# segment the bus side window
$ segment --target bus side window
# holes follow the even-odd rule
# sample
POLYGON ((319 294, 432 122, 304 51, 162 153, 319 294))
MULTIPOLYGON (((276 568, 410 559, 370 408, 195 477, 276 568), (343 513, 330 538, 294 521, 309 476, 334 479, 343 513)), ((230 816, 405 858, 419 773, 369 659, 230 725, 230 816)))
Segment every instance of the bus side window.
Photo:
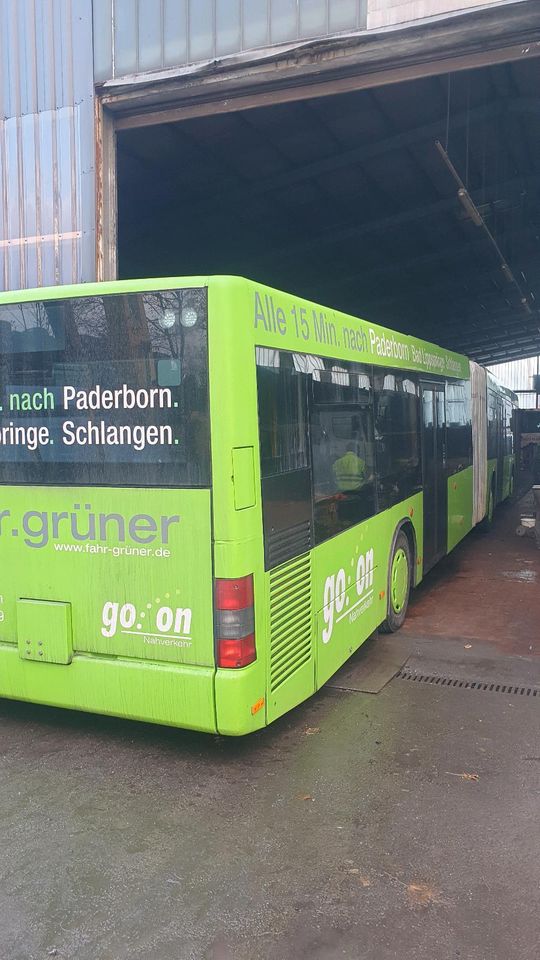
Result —
POLYGON ((311 468, 310 464, 307 419, 307 375, 295 367, 293 355, 287 352, 257 348, 257 375, 263 519, 266 569, 270 569, 310 549, 312 544, 311 468))
POLYGON ((488 460, 497 458, 498 454, 499 434, 499 427, 497 415, 497 394, 488 385, 487 398, 487 412, 488 418, 487 441, 487 449, 488 460))
POLYGON ((513 424, 513 412, 512 405, 509 400, 504 399, 505 427, 505 454, 510 457, 514 451, 513 424))
POLYGON ((315 542, 319 543, 376 514, 375 470, 371 370, 367 367, 341 361, 324 360, 326 368, 313 376, 310 419, 312 448, 315 542))
POLYGON ((378 369, 374 372, 375 394, 375 428, 379 509, 385 509, 409 497, 421 488, 421 470, 418 385, 413 374, 378 369))
POLYGON ((470 381, 448 381, 446 387, 446 393, 447 457, 448 472, 451 475, 471 465, 472 461, 472 431, 471 408, 471 392, 470 381))
MULTIPOLYGON (((50 440, 33 448, 25 444, 3 445, 0 461, 0 482, 120 487, 210 487, 210 420, 208 394, 207 288, 175 289, 69 297, 59 288, 59 299, 0 306, 0 392, 14 394, 13 404, 24 403, 24 397, 36 399, 34 427, 42 426, 50 440), (191 327, 184 326, 180 319, 187 309, 193 318, 191 327)), ((0 410, 0 426, 14 415, 5 404, 0 410)))

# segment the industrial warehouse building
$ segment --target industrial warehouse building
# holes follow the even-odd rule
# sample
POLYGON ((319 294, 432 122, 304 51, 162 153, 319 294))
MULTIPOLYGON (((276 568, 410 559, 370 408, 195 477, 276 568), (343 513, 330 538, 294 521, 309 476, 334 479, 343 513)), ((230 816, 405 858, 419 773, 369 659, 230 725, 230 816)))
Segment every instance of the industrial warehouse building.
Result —
POLYGON ((538 355, 540 286, 537 267, 540 239, 540 9, 533 0, 490 2, 453 0, 45 0, 1 0, 0 285, 4 289, 138 276, 239 273, 461 351, 484 363, 538 355))
POLYGON ((540 731, 540 501, 540 329, 540 0, 0 0, 0 292, 0 431, 0 960, 396 960, 531 960, 538 955, 540 731), (483 368, 497 368, 500 385, 483 368))

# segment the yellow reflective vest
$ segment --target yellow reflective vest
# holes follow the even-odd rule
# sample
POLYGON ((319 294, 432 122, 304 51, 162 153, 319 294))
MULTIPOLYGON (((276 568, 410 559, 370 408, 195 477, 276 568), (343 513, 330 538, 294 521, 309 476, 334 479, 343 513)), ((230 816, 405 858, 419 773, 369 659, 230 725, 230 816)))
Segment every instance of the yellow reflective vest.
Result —
POLYGON ((365 477, 365 461, 360 458, 352 451, 348 451, 334 463, 333 470, 338 490, 344 492, 358 490, 363 485, 365 477))

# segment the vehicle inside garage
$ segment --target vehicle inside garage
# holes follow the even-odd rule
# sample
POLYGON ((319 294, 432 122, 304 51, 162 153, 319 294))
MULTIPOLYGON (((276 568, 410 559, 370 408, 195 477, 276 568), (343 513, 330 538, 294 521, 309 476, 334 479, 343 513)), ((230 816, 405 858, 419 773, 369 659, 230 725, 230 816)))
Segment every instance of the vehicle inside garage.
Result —
MULTIPOLYGON (((533 58, 326 96, 248 109, 156 123, 143 114, 120 123, 117 135, 118 185, 118 260, 120 277, 228 273, 243 275, 458 351, 486 365, 540 354, 540 102, 533 92, 540 89, 540 60, 533 58)), ((539 610, 536 599, 531 605, 537 566, 524 559, 527 548, 514 537, 515 518, 507 512, 499 522, 499 550, 493 561, 489 541, 473 539, 431 575, 416 601, 404 631, 410 635, 448 635, 457 590, 463 593, 455 634, 480 643, 501 635, 523 655, 528 654, 539 610), (499 613, 496 630, 487 610, 496 607, 499 613), (515 610, 524 607, 523 617, 516 620, 515 610)))
MULTIPOLYGON (((535 91, 540 89, 540 60, 532 58, 308 99, 194 117, 157 122, 142 114, 119 123, 117 134, 118 219, 119 277, 237 273, 461 352, 485 365, 540 355, 540 115, 535 91)), ((410 640, 436 637, 492 653, 529 655, 540 610, 535 592, 538 566, 533 544, 514 537, 516 504, 496 521, 497 552, 482 536, 469 539, 434 571, 416 596, 403 632, 410 640)))
POLYGON ((537 262, 540 249, 540 116, 534 91, 540 89, 540 62, 533 58, 311 99, 157 123, 142 115, 120 124, 117 132, 118 260, 120 277, 229 273, 240 274, 462 352, 484 364, 540 353, 540 281, 537 262))

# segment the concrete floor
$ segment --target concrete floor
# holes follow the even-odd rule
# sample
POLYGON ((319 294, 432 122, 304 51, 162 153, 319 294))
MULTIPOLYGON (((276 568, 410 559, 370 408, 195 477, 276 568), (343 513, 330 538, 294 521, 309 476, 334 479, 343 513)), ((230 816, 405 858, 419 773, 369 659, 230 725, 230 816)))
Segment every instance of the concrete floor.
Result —
POLYGON ((459 637, 489 644, 503 653, 528 656, 540 654, 540 553, 536 548, 534 539, 522 539, 514 535, 520 513, 534 509, 530 492, 518 503, 502 504, 497 510, 492 528, 487 535, 477 529, 431 571, 414 595, 403 630, 406 636, 459 637))
MULTIPOLYGON (((540 696, 496 693, 394 678, 378 695, 329 688, 261 734, 235 741, 0 701, 0 960, 149 960, 391 960, 532 960, 540 954, 540 822, 540 696)), ((458 635, 467 617, 453 597, 462 587, 439 571, 432 588, 438 591, 437 609, 447 608, 437 630, 430 584, 417 595, 407 630, 388 641, 390 652, 423 673, 511 679, 540 691, 540 660, 534 643, 512 645, 504 618, 479 636, 458 635)), ((506 571, 514 511, 502 512, 493 532, 482 540, 473 535, 458 549, 459 568, 475 576, 478 551, 500 555, 506 571)), ((530 609, 526 637, 538 637, 534 594, 523 581, 520 604, 530 609)), ((534 543, 518 543, 523 569, 540 570, 534 543)), ((376 646, 367 646, 357 660, 363 669, 376 646)), ((486 605, 475 633, 491 615, 486 605)), ((495 572, 502 604, 505 588, 495 572)))

